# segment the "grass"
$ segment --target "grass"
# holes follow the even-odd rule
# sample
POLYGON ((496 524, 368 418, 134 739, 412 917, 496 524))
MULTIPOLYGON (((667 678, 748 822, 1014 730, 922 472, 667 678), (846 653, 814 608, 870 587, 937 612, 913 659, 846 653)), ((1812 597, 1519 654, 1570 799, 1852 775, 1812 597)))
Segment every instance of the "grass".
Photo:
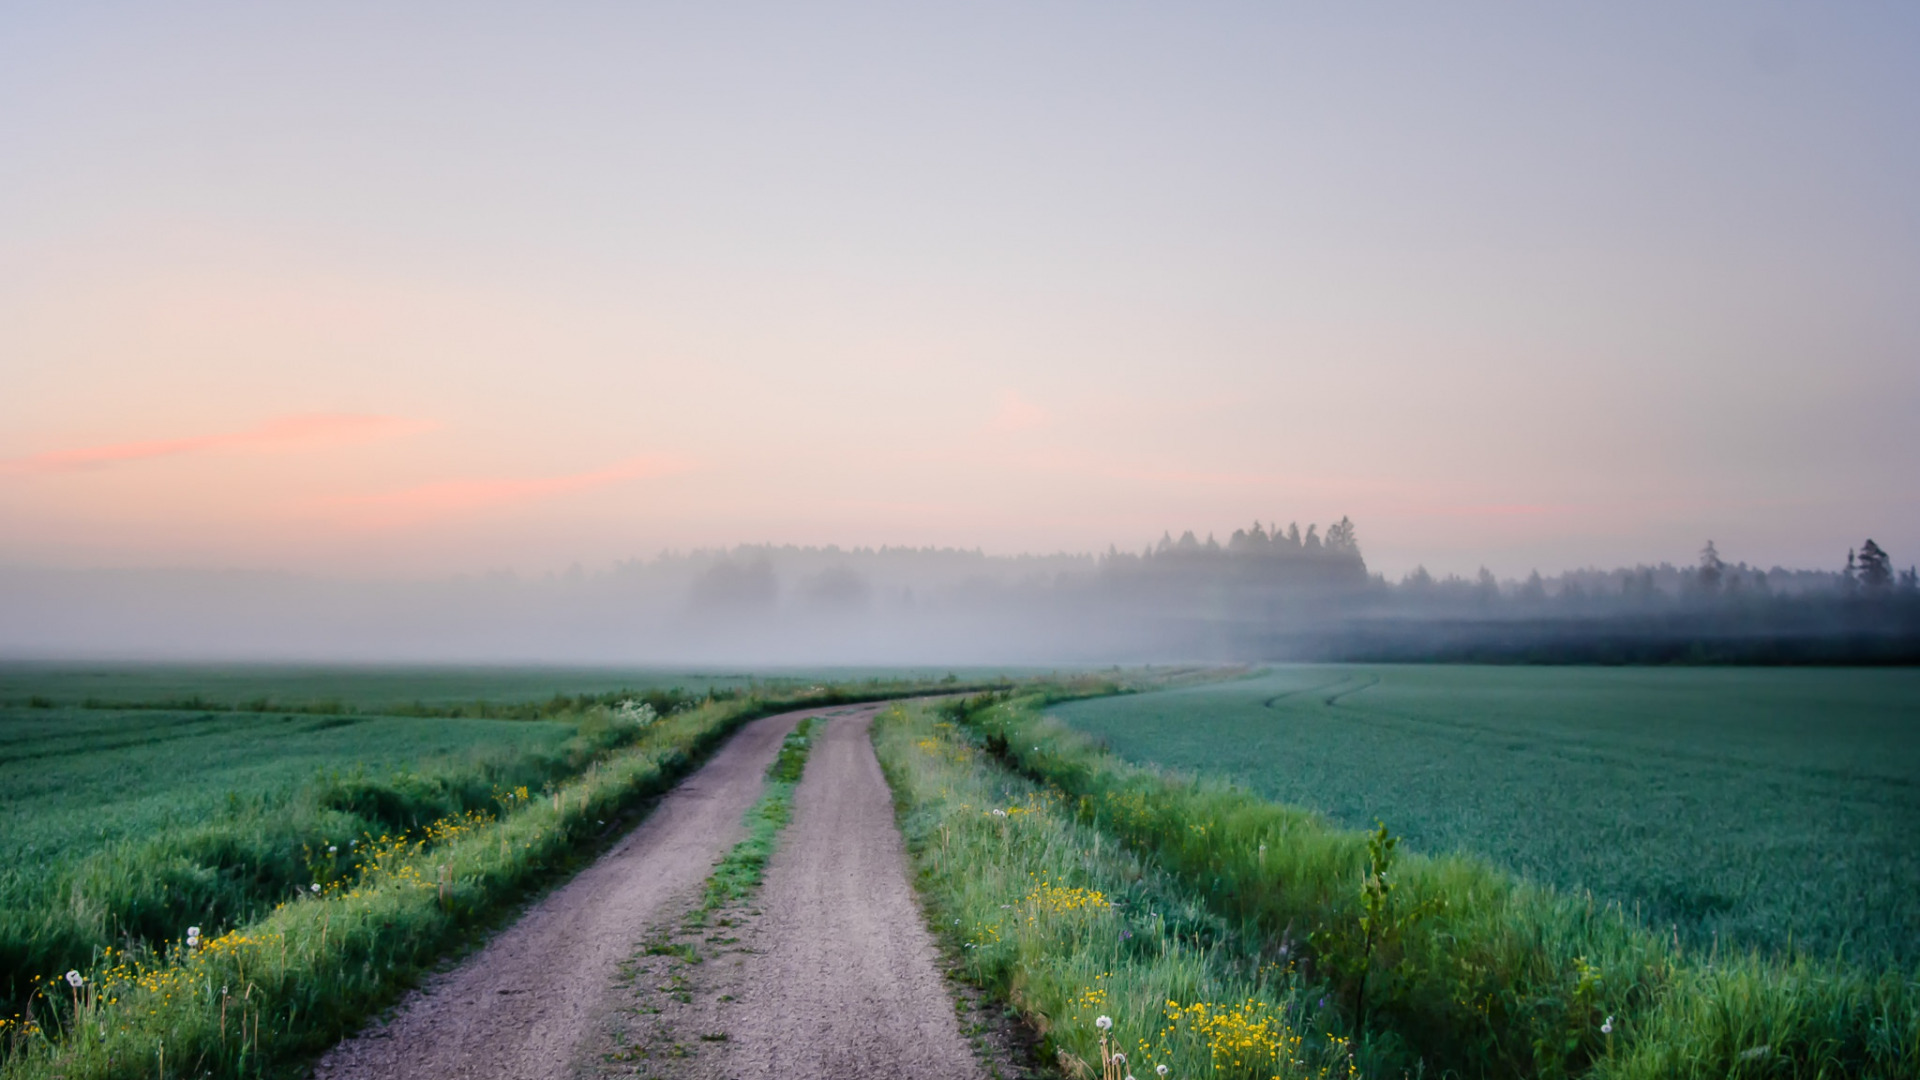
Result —
POLYGON ((1351 1075, 1358 1067, 1321 991, 1282 955, 1267 955, 1174 879, 1078 818, 1057 788, 1031 782, 995 765, 977 732, 944 719, 931 705, 913 704, 884 711, 876 724, 875 747, 890 783, 932 922, 959 952, 968 979, 1018 1006, 1066 1077, 1154 1076, 1158 1065, 1177 1078, 1319 1077, 1351 1075))
POLYGON ((1121 756, 1230 780, 1274 800, 1313 810, 1346 827, 1367 828, 1382 819, 1416 851, 1470 853, 1567 894, 1593 893, 1697 950, 1793 952, 1870 964, 1920 964, 1920 779, 1920 670, 1663 669, 1328 665, 1282 668, 1253 679, 1063 705, 1054 710, 1064 721, 1107 740, 1121 756))
POLYGON ((495 808, 496 790, 526 786, 536 790, 575 772, 612 741, 609 727, 582 735, 579 720, 535 723, 50 708, 0 711, 0 1017, 21 1011, 35 976, 86 966, 107 946, 177 937, 188 924, 217 930, 252 920, 316 879, 315 854, 372 835, 417 830, 438 819, 495 808))
POLYGON ((190 711, 232 711, 486 717, 522 719, 577 710, 579 699, 675 692, 692 701, 735 694, 791 695, 821 684, 842 687, 937 683, 945 677, 973 687, 1038 674, 1003 668, 799 668, 752 671, 709 669, 400 666, 396 667, 264 664, 86 664, 0 660, 0 705, 29 706, 34 703, 105 708, 117 705, 171 706, 190 711))
POLYGON ((769 769, 762 795, 744 816, 748 834, 723 856, 705 883, 702 902, 695 914, 696 919, 727 905, 744 900, 759 887, 781 831, 791 819, 794 796, 810 751, 813 734, 821 718, 807 717, 784 738, 778 755, 769 769))
POLYGON ((559 698, 682 690, 689 698, 751 692, 762 680, 746 672, 488 667, 394 667, 299 665, 87 664, 0 661, 0 703, 25 706, 36 701, 66 706, 171 705, 190 710, 401 714, 412 711, 435 716, 478 705, 486 713, 544 703, 559 698))
POLYGON ((1315 813, 1266 800, 1243 788, 1127 763, 1076 730, 1041 715, 1046 697, 1016 699, 978 698, 952 714, 996 761, 1055 791, 1083 824, 1112 837, 1185 888, 1214 916, 1244 931, 1248 953, 1294 956, 1309 976, 1326 982, 1371 1070, 1472 1076, 1713 1077, 1908 1077, 1920 1072, 1920 982, 1901 972, 1876 973, 1833 962, 1694 950, 1644 927, 1622 908, 1526 883, 1478 858, 1383 852, 1381 835, 1339 828, 1315 813))
POLYGON ((134 759, 169 755, 98 813, 106 834, 86 841, 60 813, 58 792, 41 791, 34 815, 8 816, 9 826, 64 835, 49 863, 62 868, 55 888, 22 894, 35 906, 7 910, 12 944, 26 958, 11 970, 19 1011, 0 1020, 0 1074, 8 1079, 299 1075, 304 1062, 394 998, 427 968, 606 841, 741 723, 774 710, 895 696, 925 685, 906 682, 811 687, 778 696, 722 694, 643 725, 621 721, 618 711, 595 704, 555 722, 347 720, 150 710, 66 715, 80 733, 60 731, 60 707, 28 710, 54 727, 37 735, 71 751, 30 760, 68 761, 110 783, 112 754, 134 759), (201 751, 254 737, 252 749, 234 751, 219 786, 206 786, 191 769, 201 751), (455 752, 383 771, 437 739, 452 739, 455 752), (303 751, 276 771, 273 741, 261 724, 303 751), (301 779, 332 747, 339 768, 301 779), (178 721, 185 735, 140 742, 178 721), (70 966, 85 977, 78 989, 58 978, 70 966), (369 736, 380 753, 363 753, 355 734, 369 736), (201 929, 198 948, 185 941, 189 925, 201 929), (121 810, 138 818, 138 828, 115 817, 121 810))

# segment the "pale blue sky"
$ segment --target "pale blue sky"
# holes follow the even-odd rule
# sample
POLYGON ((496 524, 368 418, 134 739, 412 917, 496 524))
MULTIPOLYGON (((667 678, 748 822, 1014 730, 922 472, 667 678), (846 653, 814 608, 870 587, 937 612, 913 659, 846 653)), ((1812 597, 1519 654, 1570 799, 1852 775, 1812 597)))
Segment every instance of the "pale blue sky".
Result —
POLYGON ((1906 563, 1920 550, 1920 9, 1902 5, 1379 6, 1328 12, 1268 5, 615 5, 56 5, 0 10, 0 562, 233 564, 380 573, 588 564, 671 546, 753 541, 954 544, 1004 551, 1132 547, 1172 530, 1353 516, 1377 568, 1500 571, 1687 558, 1710 535, 1732 559, 1825 566, 1870 534, 1906 563))

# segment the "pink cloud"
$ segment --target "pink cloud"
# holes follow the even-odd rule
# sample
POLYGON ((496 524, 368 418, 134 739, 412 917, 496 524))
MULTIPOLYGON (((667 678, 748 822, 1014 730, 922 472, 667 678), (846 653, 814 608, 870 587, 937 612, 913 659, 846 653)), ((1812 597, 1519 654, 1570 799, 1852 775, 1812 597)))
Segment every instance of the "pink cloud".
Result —
POLYGON ((351 414, 306 414, 277 418, 245 430, 169 439, 119 443, 47 452, 0 462, 0 474, 40 474, 91 470, 137 461, 215 451, 273 451, 310 448, 366 441, 428 430, 436 426, 433 422, 386 416, 351 414))
POLYGON ((355 524, 368 527, 393 526, 594 489, 627 480, 670 475, 690 467, 683 460, 666 457, 633 458, 598 470, 554 476, 527 478, 479 478, 436 482, 381 493, 333 497, 317 504, 324 508, 348 511, 355 524))

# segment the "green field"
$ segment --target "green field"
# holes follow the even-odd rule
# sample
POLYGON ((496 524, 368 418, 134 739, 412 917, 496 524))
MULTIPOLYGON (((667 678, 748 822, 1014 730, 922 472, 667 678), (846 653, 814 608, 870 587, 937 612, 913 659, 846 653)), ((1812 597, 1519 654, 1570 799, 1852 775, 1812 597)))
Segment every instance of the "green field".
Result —
POLYGON ((385 775, 450 758, 554 753, 575 730, 569 723, 427 718, 349 717, 156 710, 102 710, 0 707, 0 867, 0 907, 19 908, 63 879, 68 869, 107 847, 141 841, 209 821, 226 812, 233 797, 244 796, 249 805, 283 803, 304 786, 337 774, 385 775))
POLYGON ((223 929, 257 917, 313 879, 315 854, 331 843, 344 848, 368 835, 419 828, 436 819, 491 806, 500 785, 543 785, 568 776, 582 758, 579 715, 557 720, 507 720, 131 708, 100 709, 0 705, 0 1017, 20 1008, 32 978, 91 963, 105 947, 171 939, 191 924, 223 929))
POLYGON ((1051 713, 1106 740, 1124 757, 1232 779, 1267 797, 1320 811, 1339 824, 1361 827, 1383 820, 1416 851, 1472 853, 1562 890, 1588 890, 1695 947, 1787 949, 1912 967, 1920 957, 1920 670, 1358 666, 1288 666, 1237 681, 1056 706, 1051 713))
POLYGON ((25 705, 36 699, 69 706, 167 702, 230 708, 269 705, 371 712, 423 706, 440 713, 472 702, 496 706, 540 701, 557 695, 603 694, 621 690, 682 689, 698 697, 708 691, 794 688, 824 682, 846 684, 878 679, 936 679, 951 673, 965 681, 986 681, 1002 675, 1030 673, 1006 668, 773 668, 751 672, 712 669, 509 667, 395 667, 249 664, 228 665, 73 663, 0 662, 0 704, 25 705))

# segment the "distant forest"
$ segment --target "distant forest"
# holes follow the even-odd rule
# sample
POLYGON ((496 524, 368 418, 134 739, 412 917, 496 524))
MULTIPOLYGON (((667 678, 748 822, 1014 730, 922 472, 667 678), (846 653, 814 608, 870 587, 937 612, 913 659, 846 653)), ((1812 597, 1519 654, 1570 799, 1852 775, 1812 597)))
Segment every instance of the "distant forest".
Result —
POLYGON ((1473 580, 1452 576, 1437 580, 1420 568, 1392 587, 1374 578, 1381 599, 1362 604, 1340 630, 1320 643, 1329 656, 1377 659, 1632 663, 1751 663, 1908 664, 1920 662, 1920 576, 1913 567, 1897 571, 1888 553, 1868 538, 1834 571, 1756 567, 1724 561, 1715 542, 1707 541, 1693 566, 1659 564, 1609 570, 1585 569, 1544 578, 1536 572, 1523 581, 1496 582, 1484 569, 1473 580))
POLYGON ((1225 544, 1186 533, 1177 542, 1168 537, 1136 557, 1110 550, 1091 579, 1111 605, 1159 625, 1164 639, 1184 642, 1196 651, 1259 659, 1645 663, 1920 663, 1920 572, 1896 569, 1890 554, 1868 538, 1834 571, 1757 567, 1725 561, 1713 540, 1706 542, 1693 565, 1656 564, 1501 581, 1484 568, 1473 577, 1435 577, 1420 567, 1393 584, 1367 570, 1353 524, 1344 518, 1325 535, 1256 525, 1235 531, 1225 544))
POLYGON ((677 553, 536 577, 502 574, 404 582, 355 582, 287 574, 217 571, 0 569, 0 657, 632 664, 1067 664, 1184 661, 1358 660, 1637 663, 1920 663, 1920 580, 1868 539, 1827 570, 1761 568, 1726 561, 1710 541, 1690 565, 1657 564, 1498 581, 1492 573, 1437 578, 1421 568, 1392 583, 1367 567, 1354 524, 1345 518, 1325 528, 1255 524, 1226 538, 1167 535, 1135 551, 1004 557, 951 548, 856 548, 755 545, 677 553))

